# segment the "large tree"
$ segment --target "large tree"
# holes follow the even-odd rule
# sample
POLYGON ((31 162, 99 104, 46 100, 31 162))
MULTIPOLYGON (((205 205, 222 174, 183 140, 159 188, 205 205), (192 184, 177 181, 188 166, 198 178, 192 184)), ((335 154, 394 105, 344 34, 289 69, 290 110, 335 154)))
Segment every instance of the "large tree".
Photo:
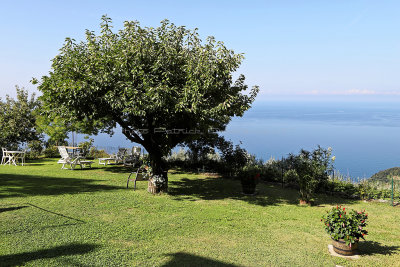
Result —
POLYGON ((232 116, 241 116, 250 107, 258 92, 258 86, 253 86, 248 95, 243 74, 234 82, 232 76, 243 59, 243 54, 236 54, 210 36, 204 43, 200 38, 196 30, 191 31, 182 26, 178 27, 164 19, 158 28, 142 28, 137 21, 126 21, 123 29, 114 34, 111 19, 103 16, 101 24, 101 32, 98 36, 92 31, 86 30, 86 40, 79 43, 68 37, 59 54, 52 61, 52 69, 47 76, 42 77, 38 89, 44 94, 40 97, 46 109, 70 122, 82 121, 87 132, 98 130, 111 131, 118 123, 127 139, 140 144, 148 151, 154 174, 163 174, 162 156, 167 155, 172 148, 188 140, 193 140, 212 129, 224 130, 232 116))

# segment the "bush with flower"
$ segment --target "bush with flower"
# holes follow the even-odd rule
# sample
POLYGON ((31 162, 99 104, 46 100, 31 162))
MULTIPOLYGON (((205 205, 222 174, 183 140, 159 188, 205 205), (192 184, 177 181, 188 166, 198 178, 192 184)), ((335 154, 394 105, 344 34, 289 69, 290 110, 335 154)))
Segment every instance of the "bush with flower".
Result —
POLYGON ((152 177, 151 175, 152 183, 158 188, 160 188, 166 185, 166 180, 164 176, 162 175, 153 175, 152 177))
POLYGON ((323 221, 325 225, 326 232, 330 235, 332 239, 336 240, 343 239, 350 248, 352 244, 358 242, 360 238, 364 239, 364 236, 368 234, 368 232, 365 228, 367 224, 366 221, 368 217, 364 210, 359 212, 355 210, 346 211, 346 208, 340 206, 336 206, 329 211, 328 210, 326 215, 322 217, 321 221, 323 221))
POLYGON ((148 179, 152 177, 153 176, 153 172, 151 167, 149 163, 142 163, 142 164, 139 168, 142 172, 143 170, 143 177, 144 179, 148 179))

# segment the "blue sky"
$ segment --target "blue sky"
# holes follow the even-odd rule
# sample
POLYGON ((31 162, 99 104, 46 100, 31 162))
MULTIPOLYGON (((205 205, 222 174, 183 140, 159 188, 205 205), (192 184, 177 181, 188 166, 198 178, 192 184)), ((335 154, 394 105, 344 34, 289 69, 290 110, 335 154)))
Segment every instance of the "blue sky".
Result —
POLYGON ((177 25, 184 25, 192 29, 197 27, 203 40, 211 34, 237 53, 245 53, 245 58, 239 72, 245 74, 249 85, 259 85, 261 89, 260 98, 265 99, 278 96, 291 97, 327 97, 359 98, 364 97, 377 98, 381 96, 393 99, 400 98, 400 36, 399 32, 400 18, 398 14, 400 7, 400 1, 236 1, 232 0, 228 1, 177 1, 173 0, 155 1, 100 1, 88 0, 52 1, 2 0, 0 12, 1 19, 0 66, 0 98, 8 94, 14 97, 14 86, 18 85, 34 92, 36 87, 29 83, 32 77, 40 77, 48 73, 51 64, 50 60, 56 56, 66 37, 82 40, 86 28, 98 32, 101 15, 106 14, 113 19, 115 30, 121 29, 124 20, 139 20, 142 26, 158 27, 160 21, 166 18, 177 25))

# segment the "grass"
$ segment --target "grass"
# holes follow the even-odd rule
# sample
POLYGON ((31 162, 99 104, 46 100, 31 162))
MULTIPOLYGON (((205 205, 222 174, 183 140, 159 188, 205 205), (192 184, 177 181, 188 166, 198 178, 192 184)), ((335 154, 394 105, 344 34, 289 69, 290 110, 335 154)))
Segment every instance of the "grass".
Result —
POLYGON ((169 194, 155 196, 146 192, 147 181, 138 181, 138 190, 126 189, 128 170, 115 166, 101 167, 97 165, 92 169, 70 171, 60 169, 55 160, 32 161, 26 166, 0 166, 0 265, 5 266, 224 266, 335 266, 400 266, 400 207, 392 207, 385 203, 368 203, 324 196, 318 196, 316 206, 306 207, 297 205, 297 192, 290 189, 283 189, 276 185, 258 184, 258 195, 254 197, 240 195, 241 187, 237 181, 214 178, 194 174, 174 172, 169 174, 169 194), (320 218, 330 207, 337 204, 356 209, 367 209, 369 216, 368 235, 367 240, 360 243, 361 257, 357 260, 349 260, 330 256, 327 250, 330 239, 324 231, 320 218))

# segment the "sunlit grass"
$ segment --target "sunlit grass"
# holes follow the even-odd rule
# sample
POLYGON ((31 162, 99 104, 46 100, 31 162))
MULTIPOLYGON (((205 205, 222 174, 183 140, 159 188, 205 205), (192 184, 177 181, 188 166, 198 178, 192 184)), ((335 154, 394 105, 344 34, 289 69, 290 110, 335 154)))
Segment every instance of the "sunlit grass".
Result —
POLYGON ((0 265, 55 266, 257 266, 329 266, 339 265, 372 266, 396 266, 400 260, 400 207, 391 207, 386 203, 370 203, 319 196, 314 207, 297 206, 297 191, 289 189, 282 189, 279 185, 258 184, 258 195, 254 197, 242 196, 240 183, 236 181, 178 172, 169 173, 169 194, 154 196, 146 192, 147 181, 138 181, 138 190, 132 191, 133 184, 126 190, 128 170, 114 166, 101 167, 95 164, 92 170, 61 170, 54 160, 40 160, 24 166, 0 166, 0 265), (366 209, 370 217, 368 241, 360 243, 361 259, 352 261, 333 257, 328 254, 327 246, 330 242, 329 236, 325 233, 320 219, 326 210, 337 204, 356 209, 366 209))

